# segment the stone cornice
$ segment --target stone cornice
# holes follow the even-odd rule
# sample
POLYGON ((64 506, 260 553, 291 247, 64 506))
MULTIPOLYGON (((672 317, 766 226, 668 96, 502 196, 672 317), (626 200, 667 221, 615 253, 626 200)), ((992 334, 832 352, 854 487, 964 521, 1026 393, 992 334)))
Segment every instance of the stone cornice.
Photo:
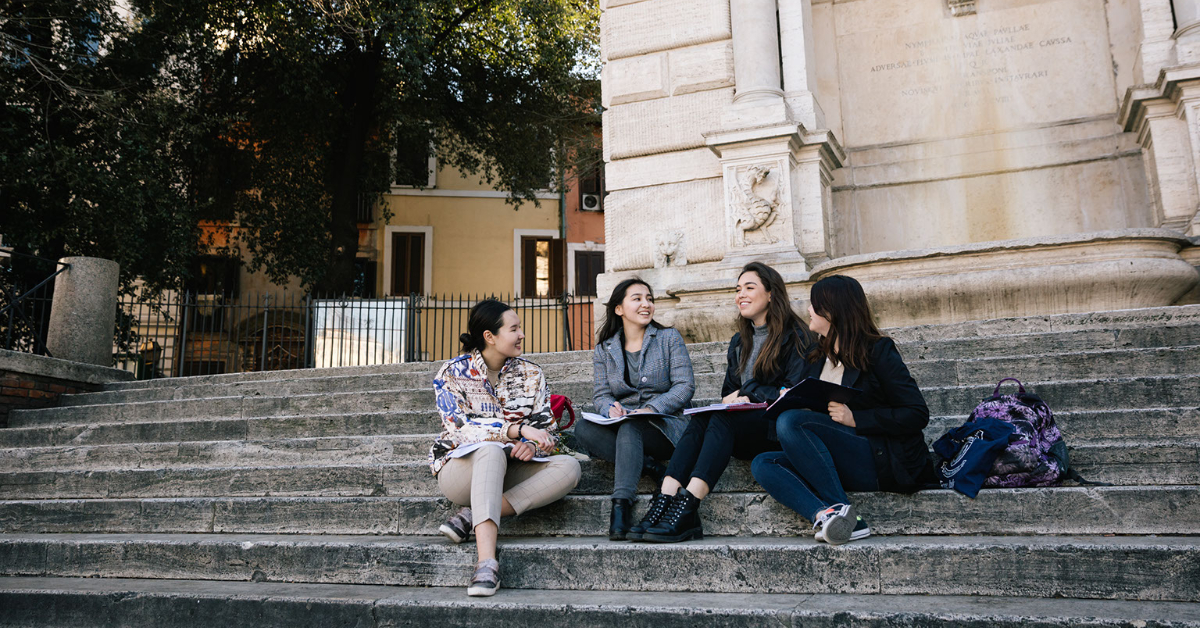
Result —
POLYGON ((1147 117, 1149 105, 1156 100, 1172 102, 1178 100, 1182 83, 1200 79, 1200 63, 1173 67, 1162 69, 1155 83, 1133 86, 1128 89, 1121 105, 1118 120, 1126 132, 1139 132, 1147 117))

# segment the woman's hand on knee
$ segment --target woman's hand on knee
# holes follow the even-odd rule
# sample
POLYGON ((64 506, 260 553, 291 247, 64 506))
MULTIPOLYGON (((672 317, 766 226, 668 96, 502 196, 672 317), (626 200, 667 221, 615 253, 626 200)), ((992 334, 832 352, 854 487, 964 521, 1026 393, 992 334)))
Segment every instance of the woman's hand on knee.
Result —
POLYGON ((529 461, 534 457, 535 453, 534 446, 526 442, 519 442, 515 444, 510 452, 510 456, 515 459, 521 461, 529 461))
POLYGON ((828 403, 828 408, 831 419, 837 423, 851 427, 857 427, 852 412, 847 405, 832 401, 828 403))

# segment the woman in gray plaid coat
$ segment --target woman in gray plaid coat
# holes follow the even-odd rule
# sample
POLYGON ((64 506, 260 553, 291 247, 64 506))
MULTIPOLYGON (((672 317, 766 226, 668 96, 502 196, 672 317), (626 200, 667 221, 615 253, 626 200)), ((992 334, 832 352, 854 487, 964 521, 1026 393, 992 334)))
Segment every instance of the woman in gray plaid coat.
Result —
POLYGON ((653 320, 654 308, 652 289, 644 281, 635 278, 623 281, 615 287, 606 306, 606 315, 598 335, 594 353, 594 404, 596 413, 606 417, 628 417, 617 424, 602 425, 582 419, 574 429, 579 442, 590 454, 615 463, 615 475, 609 535, 611 540, 625 540, 631 526, 636 486, 641 475, 650 475, 657 484, 666 470, 662 462, 670 457, 687 423, 679 415, 689 404, 695 389, 691 361, 682 336, 674 329, 666 327, 653 320), (648 413, 646 418, 635 416, 648 413))

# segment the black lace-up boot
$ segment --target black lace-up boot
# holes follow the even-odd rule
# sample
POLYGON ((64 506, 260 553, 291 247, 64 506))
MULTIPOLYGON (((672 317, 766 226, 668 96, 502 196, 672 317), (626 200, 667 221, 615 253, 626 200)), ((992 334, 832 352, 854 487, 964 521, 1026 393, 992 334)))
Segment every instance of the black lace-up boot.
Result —
POLYGON ((681 488, 669 505, 657 524, 645 530, 641 540, 649 542, 670 543, 703 538, 702 526, 698 510, 701 500, 693 496, 686 489, 681 488))
POLYGON ((625 538, 633 541, 640 541, 647 528, 654 526, 662 516, 671 502, 672 498, 658 491, 653 498, 646 513, 640 522, 631 527, 625 538))
POLYGON ((617 541, 626 540, 632 521, 633 505, 631 499, 617 498, 612 498, 612 507, 610 520, 609 539, 613 541, 617 541))

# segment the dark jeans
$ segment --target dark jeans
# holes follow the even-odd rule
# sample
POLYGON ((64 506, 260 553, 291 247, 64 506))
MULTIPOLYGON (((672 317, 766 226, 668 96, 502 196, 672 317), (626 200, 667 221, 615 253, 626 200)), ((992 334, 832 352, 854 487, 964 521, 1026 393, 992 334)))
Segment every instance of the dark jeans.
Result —
POLYGON ((577 440, 588 453, 615 464, 613 498, 633 499, 647 455, 658 460, 665 460, 672 456, 673 446, 664 434, 645 419, 627 419, 619 423, 611 425, 601 425, 585 420, 579 421, 574 427, 577 440))
POLYGON ((731 457, 748 460, 760 453, 777 448, 779 444, 767 438, 769 422, 761 417, 762 412, 717 412, 694 415, 678 443, 667 469, 667 476, 675 479, 686 487, 690 478, 701 479, 712 490, 726 468, 731 457))
POLYGON ((854 428, 836 423, 827 415, 806 410, 790 410, 781 414, 777 421, 777 434, 783 450, 759 454, 752 463, 753 476, 775 499, 811 520, 822 510, 834 504, 850 502, 845 491, 878 491, 879 483, 868 439, 857 435, 854 428))

